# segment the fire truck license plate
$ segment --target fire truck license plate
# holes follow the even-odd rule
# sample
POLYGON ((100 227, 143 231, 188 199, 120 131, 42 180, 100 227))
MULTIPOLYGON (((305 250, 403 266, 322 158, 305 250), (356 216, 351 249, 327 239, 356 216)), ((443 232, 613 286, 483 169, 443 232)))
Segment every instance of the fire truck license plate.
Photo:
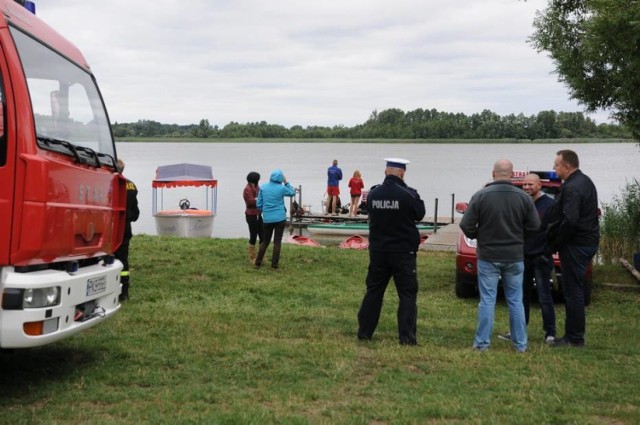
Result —
POLYGON ((86 296, 90 296, 106 291, 107 287, 107 281, 106 276, 98 276, 100 277, 91 278, 87 280, 86 296))

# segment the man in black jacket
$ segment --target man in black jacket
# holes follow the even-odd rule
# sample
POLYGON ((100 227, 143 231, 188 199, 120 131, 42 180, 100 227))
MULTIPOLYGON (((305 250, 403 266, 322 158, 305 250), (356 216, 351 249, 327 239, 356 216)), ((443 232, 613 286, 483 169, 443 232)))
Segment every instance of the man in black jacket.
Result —
MULTIPOLYGON (((138 191, 136 185, 127 178, 126 189, 127 198, 126 203, 126 216, 124 233, 122 243, 115 253, 115 257, 123 263, 123 269, 121 272, 121 277, 122 291, 119 297, 120 302, 129 299, 129 291, 130 277, 128 257, 129 251, 129 244, 132 237, 132 227, 131 223, 137 221, 140 213, 138 205, 137 196, 138 191)), ((123 172, 125 165, 121 159, 118 159, 116 166, 119 172, 123 172)))
MULTIPOLYGON (((537 232, 525 238, 524 281, 523 300, 526 324, 528 325, 530 317, 530 303, 535 279, 535 287, 539 304, 541 308, 543 323, 543 329, 545 333, 544 342, 551 345, 555 340, 556 334, 555 313, 551 289, 551 276, 553 268, 553 258, 547 247, 547 236, 544 226, 544 218, 554 204, 554 199, 543 192, 540 178, 535 172, 525 176, 521 187, 533 200, 538 214, 543 224, 537 232)), ((504 339, 510 339, 510 334, 498 336, 504 339)))
MULTIPOLYGON (((554 342, 556 336, 555 313, 551 291, 551 275, 553 267, 553 258, 548 252, 545 230, 541 228, 538 232, 525 239, 525 263, 523 304, 524 302, 526 324, 529 324, 530 312, 530 299, 534 281, 539 304, 541 308, 543 323, 543 329, 545 333, 545 343, 550 344, 554 342)), ((546 213, 552 208, 554 203, 553 199, 541 190, 542 186, 539 176, 535 174, 528 174, 523 180, 523 190, 532 197, 538 214, 543 224, 546 213)))
POLYGON ((416 224, 425 216, 425 206, 417 191, 407 186, 404 181, 404 175, 409 161, 397 158, 387 158, 384 183, 371 188, 367 198, 367 206, 369 217, 369 254, 370 260, 366 282, 366 291, 358 315, 359 330, 357 335, 359 340, 370 340, 378 324, 385 291, 392 275, 399 298, 397 314, 399 341, 400 345, 416 345, 417 301, 418 284, 416 273, 416 252, 419 247, 420 239, 416 224))
POLYGON ((551 252, 558 250, 562 271, 562 279, 566 313, 565 334, 562 338, 556 340, 553 346, 561 346, 584 347, 586 321, 585 314, 585 294, 587 282, 586 274, 590 262, 596 253, 599 245, 599 225, 597 191, 594 182, 579 169, 579 158, 573 150, 559 150, 556 155, 554 169, 563 182, 561 189, 550 212, 549 244, 551 252))

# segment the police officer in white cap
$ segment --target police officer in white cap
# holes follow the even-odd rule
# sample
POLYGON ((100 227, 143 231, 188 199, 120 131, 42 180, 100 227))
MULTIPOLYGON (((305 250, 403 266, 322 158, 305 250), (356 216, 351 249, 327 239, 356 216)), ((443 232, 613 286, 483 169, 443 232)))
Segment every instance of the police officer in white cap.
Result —
POLYGON ((392 276, 400 299, 397 314, 399 337, 399 343, 403 345, 416 345, 417 301, 418 284, 416 273, 416 254, 420 241, 419 233, 415 224, 422 220, 425 214, 425 206, 417 191, 407 186, 403 180, 408 160, 397 158, 386 158, 385 180, 382 184, 372 187, 368 195, 367 202, 369 217, 369 252, 370 260, 366 282, 366 291, 358 315, 359 330, 357 335, 359 340, 370 340, 378 324, 385 291, 392 276))

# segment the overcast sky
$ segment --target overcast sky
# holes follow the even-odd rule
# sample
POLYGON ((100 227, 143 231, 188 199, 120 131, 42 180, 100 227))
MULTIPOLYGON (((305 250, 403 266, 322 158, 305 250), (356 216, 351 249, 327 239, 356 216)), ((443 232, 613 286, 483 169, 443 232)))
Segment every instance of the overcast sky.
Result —
MULTIPOLYGON (((545 7, 547 0, 321 0, 163 0, 143 1, 121 0, 90 1, 82 0, 36 0, 37 14, 81 49, 97 77, 112 122, 134 122, 141 119, 180 124, 197 124, 202 118, 221 127, 232 121, 241 123, 263 121, 288 127, 294 125, 351 126, 366 122, 372 111, 399 108, 406 111, 422 108, 470 115, 489 109, 501 115, 516 114, 534 115, 543 110, 574 112, 585 109, 569 98, 567 87, 558 82, 552 62, 544 53, 538 54, 528 42, 535 13, 545 7)), ((608 113, 589 116, 599 122, 604 122, 608 113)))

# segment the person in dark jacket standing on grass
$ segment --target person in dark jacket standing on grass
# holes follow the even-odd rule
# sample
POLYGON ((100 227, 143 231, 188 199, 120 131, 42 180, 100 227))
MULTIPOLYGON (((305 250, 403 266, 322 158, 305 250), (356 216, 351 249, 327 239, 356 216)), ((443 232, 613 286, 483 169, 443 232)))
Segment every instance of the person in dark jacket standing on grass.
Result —
POLYGON ((255 262, 256 253, 255 246, 257 239, 261 244, 263 237, 263 224, 259 209, 257 207, 257 199, 260 188, 258 184, 260 179, 260 174, 253 171, 246 176, 247 184, 243 191, 243 198, 246 206, 245 215, 249 230, 249 235, 248 254, 251 262, 255 262))
MULTIPOLYGON (((544 226, 544 218, 554 203, 553 199, 542 191, 542 184, 540 178, 537 174, 532 173, 525 176, 522 185, 523 190, 533 199, 537 212, 543 224, 537 232, 525 238, 524 280, 523 301, 526 325, 528 325, 530 317, 530 304, 535 278, 535 287, 539 304, 541 308, 545 343, 551 344, 555 341, 556 333, 554 304, 551 292, 551 274, 553 267, 553 259, 547 248, 547 238, 544 226)), ((498 336, 503 339, 510 340, 510 333, 498 336)))
POLYGON ((490 347, 498 284, 501 277, 509 309, 511 341, 516 351, 521 352, 526 351, 528 342, 523 303, 524 244, 525 234, 537 231, 540 226, 540 221, 531 197, 510 182, 513 172, 513 165, 509 160, 503 159, 495 162, 493 170, 493 181, 473 195, 460 223, 460 228, 467 237, 477 240, 477 263, 480 298, 478 309, 478 321, 473 346, 474 350, 485 351, 490 347))
POLYGON ((369 217, 369 265, 366 280, 366 291, 358 315, 359 326, 357 336, 361 340, 371 340, 379 320, 385 291, 391 277, 393 277, 399 299, 397 314, 399 341, 400 345, 417 345, 416 331, 417 323, 417 299, 418 285, 416 271, 416 254, 421 240, 416 225, 425 215, 425 206, 417 191, 407 186, 403 179, 409 161, 397 158, 388 158, 386 163, 385 178, 382 184, 372 187, 367 198, 367 206, 369 217))
POLYGON ((558 251, 562 270, 563 293, 565 300, 566 319, 565 324, 565 335, 554 342, 555 347, 569 346, 574 347, 583 347, 585 343, 586 317, 585 310, 585 291, 589 290, 586 273, 590 262, 597 252, 600 236, 597 191, 593 181, 579 169, 579 157, 573 150, 559 150, 554 161, 554 170, 563 181, 561 189, 550 212, 549 243, 551 252, 558 251))
MULTIPOLYGON (((545 229, 543 225, 535 234, 531 235, 525 239, 525 251, 524 296, 523 300, 525 311, 525 320, 528 325, 530 316, 530 301, 534 278, 535 278, 535 285, 542 316, 545 343, 550 344, 554 342, 556 336, 555 313, 551 289, 551 274, 553 267, 553 257, 548 253, 545 229)), ((547 213, 554 204, 554 200, 543 192, 540 177, 536 174, 528 174, 523 180, 523 190, 533 199, 538 215, 543 223, 547 213)))
MULTIPOLYGON (((122 291, 119 297, 119 301, 126 301, 129 297, 130 275, 128 258, 130 241, 132 237, 132 223, 138 220, 140 212, 138 206, 137 195, 138 191, 136 185, 130 180, 126 178, 126 216, 124 234, 122 243, 115 253, 115 258, 119 260, 123 263, 123 268, 121 272, 121 279, 122 291)), ((126 164, 119 158, 116 164, 117 171, 122 174, 126 164)))

